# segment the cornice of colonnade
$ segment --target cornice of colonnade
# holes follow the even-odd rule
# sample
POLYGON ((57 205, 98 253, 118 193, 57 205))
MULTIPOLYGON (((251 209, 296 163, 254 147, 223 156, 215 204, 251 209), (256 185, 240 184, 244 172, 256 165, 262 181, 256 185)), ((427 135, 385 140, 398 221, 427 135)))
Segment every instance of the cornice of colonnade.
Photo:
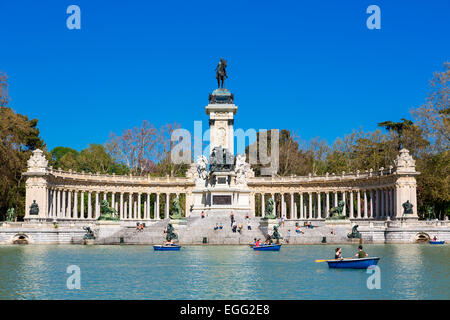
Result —
MULTIPOLYGON (((168 192, 173 193, 184 193, 189 192, 195 185, 193 179, 182 177, 172 177, 168 176, 164 177, 121 175, 96 174, 58 170, 48 167, 44 173, 39 173, 40 176, 45 176, 48 188, 52 188, 60 190, 94 192, 99 191, 118 192, 129 193, 127 192, 140 193, 164 193, 168 192)), ((33 172, 27 172, 26 175, 30 176, 34 175, 33 172)))
POLYGON ((355 173, 329 174, 324 175, 292 176, 255 177, 249 178, 248 183, 249 189, 255 193, 263 192, 268 193, 278 193, 283 192, 287 193, 306 192, 324 192, 347 191, 357 191, 395 188, 397 180, 401 177, 409 177, 418 175, 420 173, 415 171, 398 173, 392 167, 386 170, 382 168, 376 171, 368 170, 362 173, 358 171, 355 173))

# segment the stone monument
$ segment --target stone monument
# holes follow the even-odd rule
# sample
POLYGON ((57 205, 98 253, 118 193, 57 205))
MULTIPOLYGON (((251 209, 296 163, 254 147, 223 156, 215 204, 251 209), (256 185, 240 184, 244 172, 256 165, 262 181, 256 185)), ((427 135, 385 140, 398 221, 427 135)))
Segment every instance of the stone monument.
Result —
POLYGON ((225 60, 221 59, 216 69, 216 76, 219 88, 214 90, 209 96, 209 103, 204 111, 209 115, 210 135, 210 153, 209 160, 204 156, 199 157, 189 170, 188 176, 194 177, 196 186, 193 192, 193 204, 192 211, 197 212, 206 211, 215 212, 232 211, 237 214, 250 212, 250 191, 247 185, 247 179, 254 175, 249 165, 245 161, 245 155, 234 156, 234 116, 238 109, 234 102, 234 96, 228 89, 224 88, 224 80, 227 76, 225 69, 227 65, 225 60))

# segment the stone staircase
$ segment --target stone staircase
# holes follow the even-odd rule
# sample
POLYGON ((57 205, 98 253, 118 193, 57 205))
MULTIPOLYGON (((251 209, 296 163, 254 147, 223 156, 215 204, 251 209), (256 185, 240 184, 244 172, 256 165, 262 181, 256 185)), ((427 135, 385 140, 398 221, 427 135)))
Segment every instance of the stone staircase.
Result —
POLYGON ((287 243, 285 242, 289 229, 290 233, 289 244, 321 244, 324 236, 326 239, 327 243, 341 243, 350 242, 346 235, 352 230, 346 225, 335 225, 331 226, 327 225, 322 221, 312 221, 313 228, 309 228, 303 227, 303 221, 298 221, 300 228, 304 233, 295 233, 296 227, 295 225, 296 221, 287 221, 278 229, 281 234, 283 238, 283 243, 287 243))
POLYGON ((259 218, 250 217, 250 221, 252 230, 247 230, 247 224, 245 220, 245 215, 235 214, 236 222, 239 226, 240 222, 243 226, 241 233, 237 232, 232 232, 230 216, 229 217, 230 211, 224 211, 222 212, 216 212, 208 214, 203 219, 198 211, 190 216, 187 224, 185 228, 180 228, 180 241, 187 244, 194 244, 203 243, 203 238, 206 238, 208 244, 248 244, 252 242, 254 238, 264 239, 264 235, 259 228, 259 218), (223 226, 223 230, 214 230, 215 225, 221 223, 223 226))
MULTIPOLYGON (((179 238, 179 243, 184 244, 202 244, 205 237, 208 244, 248 244, 253 242, 254 238, 265 239, 265 234, 260 228, 260 218, 250 217, 252 230, 247 230, 247 225, 244 214, 235 214, 236 224, 242 223, 243 227, 241 233, 237 232, 232 232, 229 211, 211 213, 202 218, 200 212, 194 212, 183 224, 172 223, 179 238), (223 230, 214 230, 214 226, 222 222, 223 230)), ((327 224, 323 221, 312 221, 314 228, 310 228, 300 227, 304 234, 295 232, 295 223, 298 222, 300 226, 303 226, 304 221, 286 221, 283 225, 278 228, 283 238, 282 243, 286 244, 286 240, 289 229, 290 231, 289 244, 321 244, 324 236, 327 243, 341 243, 352 242, 347 238, 347 234, 352 231, 350 224, 337 224, 331 225, 327 224)), ((146 228, 140 231, 133 227, 122 227, 114 234, 105 238, 96 240, 97 243, 104 244, 162 244, 165 240, 165 236, 164 231, 168 223, 167 219, 159 221, 146 222, 146 228)), ((271 228, 268 232, 272 235, 273 229, 271 228)))

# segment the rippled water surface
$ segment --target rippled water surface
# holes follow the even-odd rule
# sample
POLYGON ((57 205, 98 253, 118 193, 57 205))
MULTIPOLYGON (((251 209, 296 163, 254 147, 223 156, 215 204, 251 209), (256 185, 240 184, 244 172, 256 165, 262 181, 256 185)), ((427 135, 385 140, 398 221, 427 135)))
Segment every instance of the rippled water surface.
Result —
MULTIPOLYGON (((449 261, 450 250, 448 246, 412 245, 366 245, 365 250, 372 256, 380 256, 381 289, 369 290, 366 285, 369 274, 364 270, 342 270, 328 269, 326 263, 315 263, 314 259, 332 258, 335 247, 330 245, 296 246, 283 246, 280 252, 255 252, 247 246, 190 246, 182 248, 180 252, 155 252, 151 246, 88 246, 66 245, 44 246, 0 246, 0 299, 450 299, 449 261), (66 272, 68 265, 78 265, 81 270, 81 290, 67 290, 66 281, 70 275, 66 272)), ((356 252, 356 245, 344 245, 343 250, 344 256, 350 256, 356 252)))

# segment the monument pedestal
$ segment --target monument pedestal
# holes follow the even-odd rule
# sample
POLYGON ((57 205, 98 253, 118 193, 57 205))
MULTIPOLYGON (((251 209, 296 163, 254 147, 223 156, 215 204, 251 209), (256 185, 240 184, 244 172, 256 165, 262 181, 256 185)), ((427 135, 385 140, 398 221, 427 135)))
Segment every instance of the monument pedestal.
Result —
POLYGON ((273 233, 274 228, 272 227, 276 226, 280 225, 279 224, 277 219, 261 219, 260 222, 260 228, 264 235, 271 234, 273 233))

